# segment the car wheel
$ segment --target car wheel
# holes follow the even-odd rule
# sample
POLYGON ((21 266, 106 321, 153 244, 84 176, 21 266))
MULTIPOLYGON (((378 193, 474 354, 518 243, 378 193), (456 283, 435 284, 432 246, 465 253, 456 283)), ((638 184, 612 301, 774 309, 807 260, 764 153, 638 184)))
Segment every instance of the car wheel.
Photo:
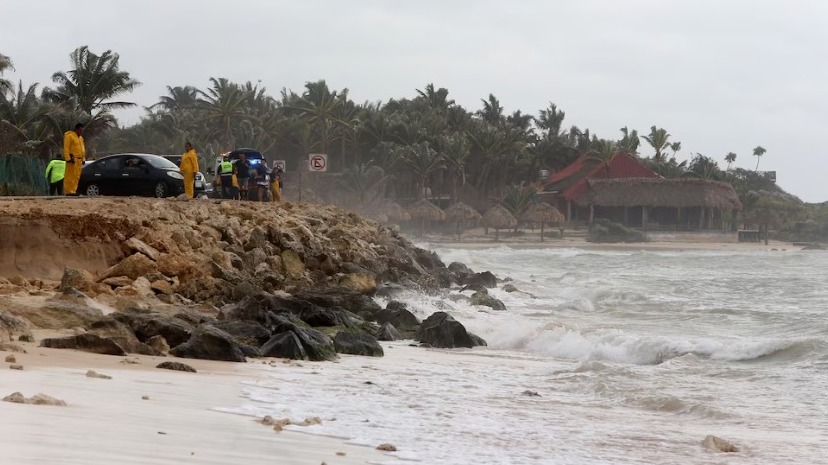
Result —
POLYGON ((162 198, 167 196, 167 187, 165 183, 163 182, 159 182, 155 185, 154 192, 154 196, 157 198, 162 198))
POLYGON ((101 190, 99 185, 93 183, 86 186, 85 193, 88 196, 97 196, 101 195, 101 190))

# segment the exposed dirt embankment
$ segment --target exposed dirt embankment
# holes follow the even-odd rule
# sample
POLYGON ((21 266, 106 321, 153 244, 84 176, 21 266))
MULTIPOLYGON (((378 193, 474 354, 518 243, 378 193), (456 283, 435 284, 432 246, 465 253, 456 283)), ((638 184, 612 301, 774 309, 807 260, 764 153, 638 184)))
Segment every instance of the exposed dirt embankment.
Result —
POLYGON ((223 201, 184 201, 132 198, 63 198, 59 199, 0 199, 0 284, 24 285, 23 280, 63 280, 63 286, 75 287, 92 296, 103 294, 130 296, 147 295, 178 297, 215 304, 232 301, 257 290, 273 291, 322 286, 340 286, 370 294, 381 280, 434 287, 445 269, 433 254, 416 248, 390 228, 333 207, 310 204, 266 204, 223 201), (78 272, 64 274, 67 267, 78 272))

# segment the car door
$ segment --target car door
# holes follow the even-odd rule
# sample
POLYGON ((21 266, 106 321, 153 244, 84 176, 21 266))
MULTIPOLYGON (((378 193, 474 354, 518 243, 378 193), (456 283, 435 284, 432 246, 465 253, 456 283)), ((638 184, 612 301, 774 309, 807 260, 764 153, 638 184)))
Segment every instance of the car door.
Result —
POLYGON ((120 167, 123 161, 121 157, 108 157, 94 162, 89 168, 91 172, 88 180, 84 184, 87 186, 94 184, 98 186, 99 192, 104 195, 117 195, 120 182, 120 167))
POLYGON ((143 196, 148 195, 151 191, 153 184, 150 178, 152 166, 142 157, 138 156, 127 156, 124 160, 124 167, 122 173, 122 189, 123 195, 136 195, 143 196))

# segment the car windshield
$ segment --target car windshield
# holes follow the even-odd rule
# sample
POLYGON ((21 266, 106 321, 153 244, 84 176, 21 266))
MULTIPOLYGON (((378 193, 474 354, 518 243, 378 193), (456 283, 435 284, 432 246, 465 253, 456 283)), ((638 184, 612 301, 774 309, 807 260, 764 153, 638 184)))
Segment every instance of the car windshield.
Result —
POLYGON ((154 167, 162 169, 178 169, 178 166, 170 161, 162 157, 158 156, 148 156, 144 158, 154 167))

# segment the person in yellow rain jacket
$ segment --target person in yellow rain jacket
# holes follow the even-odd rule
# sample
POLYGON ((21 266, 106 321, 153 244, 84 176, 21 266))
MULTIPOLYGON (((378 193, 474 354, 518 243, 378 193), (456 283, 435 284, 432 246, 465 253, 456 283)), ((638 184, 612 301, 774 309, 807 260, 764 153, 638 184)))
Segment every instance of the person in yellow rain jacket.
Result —
POLYGON ((282 200, 281 196, 282 182, 282 178, 283 172, 281 168, 277 166, 275 161, 271 175, 271 202, 281 202, 282 200))
POLYGON ((58 153, 50 162, 47 166, 45 174, 46 179, 49 184, 49 195, 53 196, 56 195, 63 195, 63 179, 64 181, 66 163, 58 153))
POLYGON ((77 189, 82 170, 82 167, 85 162, 85 148, 83 136, 84 124, 77 123, 74 130, 65 131, 64 135, 63 146, 63 157, 66 164, 63 182, 64 191, 65 195, 77 195, 77 189))
POLYGON ((182 157, 179 168, 184 178, 184 189, 185 193, 189 199, 194 198, 195 180, 195 175, 199 170, 197 155, 193 147, 190 142, 185 142, 185 152, 182 157))

